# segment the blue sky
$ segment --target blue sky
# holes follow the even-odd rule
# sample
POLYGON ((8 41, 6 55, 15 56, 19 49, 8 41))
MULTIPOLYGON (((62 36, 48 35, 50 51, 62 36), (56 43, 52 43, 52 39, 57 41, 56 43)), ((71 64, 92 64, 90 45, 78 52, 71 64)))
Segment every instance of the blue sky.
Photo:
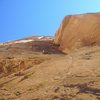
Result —
POLYGON ((14 40, 29 36, 40 35, 50 35, 48 36, 54 35, 54 34, 62 20, 65 15, 76 14, 91 12, 100 12, 100 0, 0 0, 0 42, 6 42, 4 41, 14 40))

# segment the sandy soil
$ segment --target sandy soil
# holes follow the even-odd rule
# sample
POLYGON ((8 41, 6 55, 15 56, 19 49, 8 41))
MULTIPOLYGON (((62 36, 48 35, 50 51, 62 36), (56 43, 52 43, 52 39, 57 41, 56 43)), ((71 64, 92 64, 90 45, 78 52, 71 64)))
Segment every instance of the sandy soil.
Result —
POLYGON ((61 54, 45 54, 34 52, 22 52, 18 53, 4 52, 4 50, 1 50, 0 53, 0 100, 100 100, 100 46, 94 46, 92 47, 84 47, 80 49, 76 50, 75 50, 71 53, 67 55, 61 54))

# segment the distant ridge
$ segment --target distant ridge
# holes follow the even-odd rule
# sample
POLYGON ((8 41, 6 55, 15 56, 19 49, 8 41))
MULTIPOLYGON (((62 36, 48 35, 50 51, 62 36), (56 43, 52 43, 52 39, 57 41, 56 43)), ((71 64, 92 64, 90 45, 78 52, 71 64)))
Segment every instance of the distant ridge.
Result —
POLYGON ((35 41, 42 41, 53 40, 53 36, 31 36, 29 37, 28 37, 16 40, 2 43, 0 43, 0 45, 7 45, 19 43, 23 43, 35 41))

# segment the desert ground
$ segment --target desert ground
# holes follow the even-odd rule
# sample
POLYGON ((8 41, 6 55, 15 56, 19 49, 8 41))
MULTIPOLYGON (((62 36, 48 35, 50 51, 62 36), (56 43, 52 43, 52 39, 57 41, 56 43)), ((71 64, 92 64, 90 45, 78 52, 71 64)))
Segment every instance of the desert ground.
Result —
MULTIPOLYGON (((80 49, 76 49, 72 51, 72 52, 68 54, 64 54, 60 52, 55 53, 55 50, 50 50, 49 53, 44 54, 41 50, 37 52, 33 49, 31 48, 33 43, 29 42, 31 43, 25 43, 10 45, 4 45, 0 46, 0 100, 100 100, 100 45, 90 46, 81 47, 80 49)), ((44 43, 41 45, 44 46, 44 43)))

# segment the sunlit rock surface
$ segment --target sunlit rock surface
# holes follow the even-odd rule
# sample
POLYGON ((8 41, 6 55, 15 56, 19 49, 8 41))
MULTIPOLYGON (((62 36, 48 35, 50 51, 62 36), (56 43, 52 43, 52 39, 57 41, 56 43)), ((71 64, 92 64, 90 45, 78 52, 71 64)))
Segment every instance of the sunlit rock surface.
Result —
POLYGON ((60 48, 62 51, 67 53, 74 49, 79 48, 83 46, 89 46, 97 44, 100 44, 100 13, 90 13, 86 14, 72 15, 70 15, 65 17, 62 22, 60 26, 56 32, 54 41, 55 41, 56 44, 60 44, 60 48))

